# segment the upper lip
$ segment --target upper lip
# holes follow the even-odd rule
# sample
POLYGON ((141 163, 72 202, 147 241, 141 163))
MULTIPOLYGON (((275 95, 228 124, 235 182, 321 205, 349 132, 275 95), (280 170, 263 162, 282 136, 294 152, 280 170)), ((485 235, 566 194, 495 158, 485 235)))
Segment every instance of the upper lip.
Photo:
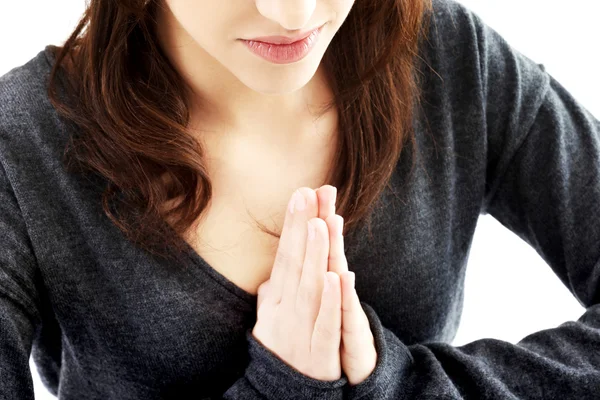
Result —
POLYGON ((244 40, 258 41, 273 44, 290 44, 301 40, 307 37, 316 30, 320 29, 324 24, 319 26, 308 31, 304 32, 292 37, 288 36, 268 36, 258 37, 250 39, 246 39, 244 40))

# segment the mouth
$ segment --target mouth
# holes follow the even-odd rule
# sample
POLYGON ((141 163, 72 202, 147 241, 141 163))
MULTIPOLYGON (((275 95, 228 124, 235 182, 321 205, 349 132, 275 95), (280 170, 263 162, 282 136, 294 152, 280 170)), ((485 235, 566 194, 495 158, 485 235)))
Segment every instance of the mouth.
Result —
POLYGON ((282 45, 293 44, 301 41, 305 39, 314 33, 322 28, 325 24, 320 25, 320 26, 293 37, 285 36, 268 36, 258 37, 250 39, 241 39, 243 40, 270 44, 277 45, 282 45))
MULTIPOLYGON (((289 43, 281 44, 270 42, 264 42, 260 40, 250 40, 240 39, 251 52, 272 63, 277 64, 287 64, 299 61, 306 57, 310 52, 317 42, 320 34, 325 24, 311 31, 302 39, 293 41, 289 43)), ((275 40, 272 36, 268 40, 275 40)))

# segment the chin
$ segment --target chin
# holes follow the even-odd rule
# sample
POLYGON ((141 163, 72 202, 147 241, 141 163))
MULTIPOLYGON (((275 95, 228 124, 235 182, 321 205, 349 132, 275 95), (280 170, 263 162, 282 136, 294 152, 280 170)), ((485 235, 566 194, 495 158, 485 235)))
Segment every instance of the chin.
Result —
POLYGON ((245 85, 258 93, 275 95, 292 93, 302 88, 309 83, 314 76, 319 66, 320 58, 317 63, 315 60, 304 59, 297 63, 284 65, 276 65, 256 59, 253 64, 245 64, 241 63, 237 64, 249 66, 240 71, 239 67, 234 71, 230 71, 245 85))

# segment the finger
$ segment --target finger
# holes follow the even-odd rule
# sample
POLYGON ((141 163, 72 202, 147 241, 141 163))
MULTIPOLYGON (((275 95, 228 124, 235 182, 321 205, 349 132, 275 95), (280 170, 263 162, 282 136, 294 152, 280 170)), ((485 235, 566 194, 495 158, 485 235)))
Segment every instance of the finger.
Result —
POLYGON ((332 371, 339 367, 339 357, 341 338, 341 326, 342 322, 341 307, 341 292, 340 279, 337 274, 330 272, 326 272, 324 278, 327 282, 322 293, 321 304, 318 315, 316 319, 311 342, 311 354, 320 359, 324 365, 330 365, 332 371))
POLYGON ((372 337, 368 320, 361 305, 355 289, 355 274, 351 270, 342 274, 341 278, 342 296, 342 341, 345 352, 351 355, 362 350, 372 337))
POLYGON ((342 366, 348 378, 350 385, 355 385, 363 381, 374 371, 377 361, 377 352, 375 348, 375 343, 368 319, 362 307, 354 286, 355 275, 352 271, 342 274, 342 333, 341 360, 342 366))
POLYGON ((348 271, 348 265, 344 249, 344 244, 343 229, 344 219, 340 215, 334 214, 327 218, 326 223, 328 227, 330 247, 329 246, 328 270, 340 274, 348 271))
POLYGON ((289 250, 290 246, 285 244, 290 241, 289 237, 292 235, 293 219, 292 207, 294 207, 296 191, 294 191, 291 196, 286 209, 286 213, 277 251, 272 269, 270 275, 271 289, 269 294, 274 303, 279 303, 281 299, 281 295, 283 290, 286 265, 285 259, 289 258, 289 250))
POLYGON ((295 207, 293 213, 289 210, 291 221, 291 226, 286 236, 281 235, 274 266, 280 270, 275 272, 275 278, 277 282, 277 289, 272 285, 272 290, 276 291, 273 297, 283 302, 285 296, 290 302, 295 302, 297 290, 300 280, 306 252, 307 232, 308 232, 307 223, 308 220, 317 216, 318 208, 316 192, 308 187, 301 187, 296 193, 298 202, 295 207))
POLYGON ((316 190, 318 199, 319 211, 318 217, 325 220, 330 216, 335 214, 336 206, 337 188, 333 186, 329 185, 325 185, 316 190))
MULTIPOLYGON (((314 236, 308 236, 306 251, 302 273, 296 297, 296 309, 302 312, 307 318, 309 333, 313 330, 315 319, 319 311, 321 295, 323 291, 323 284, 324 276, 327 271, 327 262, 329 251, 329 235, 326 222, 319 218, 313 218, 307 223, 312 227, 314 236)), ((312 235, 309 230, 308 235, 312 235)))

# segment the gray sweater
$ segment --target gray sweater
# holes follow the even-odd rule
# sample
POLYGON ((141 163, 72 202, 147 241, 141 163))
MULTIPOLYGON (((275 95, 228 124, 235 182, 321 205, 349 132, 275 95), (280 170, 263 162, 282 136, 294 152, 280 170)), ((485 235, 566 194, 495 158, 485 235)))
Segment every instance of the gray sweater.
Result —
POLYGON ((373 216, 372 239, 364 233, 346 250, 350 268, 355 272, 357 291, 370 322, 379 356, 375 371, 365 382, 351 388, 345 377, 329 383, 303 376, 254 340, 250 332, 255 322, 256 297, 224 278, 190 248, 187 259, 191 268, 175 270, 132 245, 102 212, 100 197, 103 188, 97 182, 64 172, 60 159, 70 133, 47 99, 45 84, 53 59, 47 47, 29 61, 0 77, 0 399, 21 400, 34 398, 28 360, 31 353, 47 388, 64 400, 241 399, 600 399, 600 123, 539 65, 514 49, 474 13, 452 0, 436 0, 429 39, 423 49, 424 115, 415 119, 418 151, 417 167, 409 180, 410 157, 402 157, 390 182, 398 197, 387 188, 373 216), (587 310, 577 321, 568 321, 555 328, 531 333, 516 344, 485 338, 462 346, 451 346, 461 315, 466 264, 478 216, 487 212, 532 246, 587 310))

